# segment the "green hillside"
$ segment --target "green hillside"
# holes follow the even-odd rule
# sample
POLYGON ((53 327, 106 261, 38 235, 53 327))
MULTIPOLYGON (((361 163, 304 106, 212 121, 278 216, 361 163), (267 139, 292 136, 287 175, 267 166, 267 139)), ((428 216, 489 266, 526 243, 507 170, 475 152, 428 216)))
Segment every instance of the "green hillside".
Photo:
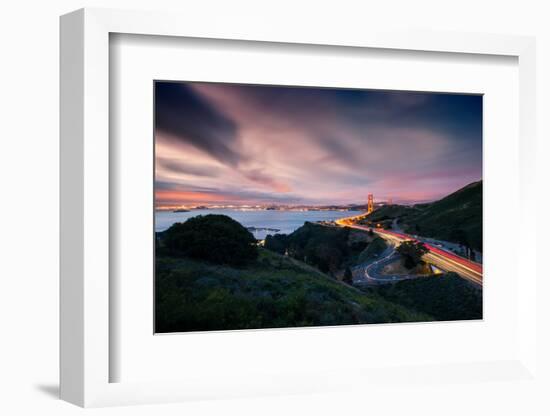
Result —
POLYGON ((453 273, 445 275, 407 280, 388 285, 383 285, 370 289, 389 301, 396 303, 417 311, 429 314, 439 320, 443 321, 450 320, 459 320, 482 319, 482 293, 480 289, 475 287, 465 280, 453 273))
POLYGON ((303 226, 288 235, 283 234, 273 235, 268 235, 265 241, 265 248, 278 253, 287 255, 317 268, 323 272, 335 276, 342 270, 374 258, 386 249, 386 245, 383 240, 365 232, 346 227, 331 227, 313 223, 305 222, 303 226))
POLYGON ((159 256, 156 262, 156 332, 171 332, 263 328, 398 322, 431 321, 432 316, 392 303, 375 294, 367 294, 344 284, 298 261, 264 249, 259 249, 259 257, 245 267, 236 268, 226 265, 218 265, 181 257, 159 256))
POLYGON ((397 218, 403 217, 414 214, 418 211, 418 208, 401 205, 389 205, 378 208, 369 215, 359 222, 362 223, 376 223, 397 218))
POLYGON ((398 218, 400 227, 407 233, 427 237, 435 238, 467 245, 474 249, 482 251, 482 181, 478 181, 464 187, 440 200, 430 203, 418 204, 412 207, 393 205, 379 208, 359 222, 368 224, 380 223, 384 226, 391 224, 392 219, 398 218))
POLYGON ((465 244, 475 249, 482 251, 482 180, 468 185, 440 200, 429 204, 425 204, 414 213, 403 218, 405 232, 465 244))

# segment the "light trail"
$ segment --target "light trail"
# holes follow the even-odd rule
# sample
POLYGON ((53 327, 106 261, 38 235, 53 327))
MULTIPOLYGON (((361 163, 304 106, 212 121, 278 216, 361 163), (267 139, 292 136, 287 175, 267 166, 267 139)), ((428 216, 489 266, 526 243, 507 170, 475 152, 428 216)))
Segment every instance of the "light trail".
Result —
POLYGON ((472 261, 433 246, 432 244, 425 243, 414 237, 409 235, 392 231, 379 229, 358 225, 353 222, 365 216, 364 214, 356 216, 343 218, 335 221, 339 226, 345 226, 366 231, 371 230, 386 240, 390 241, 395 244, 410 240, 420 242, 426 246, 428 253, 423 256, 424 259, 441 269, 448 272, 454 272, 463 278, 480 286, 484 283, 482 278, 483 268, 481 264, 472 261))

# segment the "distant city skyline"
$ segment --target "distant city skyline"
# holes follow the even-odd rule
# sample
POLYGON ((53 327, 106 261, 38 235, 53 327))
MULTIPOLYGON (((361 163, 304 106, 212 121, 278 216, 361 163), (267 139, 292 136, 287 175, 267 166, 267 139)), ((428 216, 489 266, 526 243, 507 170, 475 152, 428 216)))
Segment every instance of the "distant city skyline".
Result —
POLYGON ((304 205, 308 206, 366 204, 368 193, 374 194, 375 200, 409 204, 436 200, 482 178, 482 97, 478 95, 246 85, 210 83, 155 82, 155 202, 157 207, 210 205, 304 205))

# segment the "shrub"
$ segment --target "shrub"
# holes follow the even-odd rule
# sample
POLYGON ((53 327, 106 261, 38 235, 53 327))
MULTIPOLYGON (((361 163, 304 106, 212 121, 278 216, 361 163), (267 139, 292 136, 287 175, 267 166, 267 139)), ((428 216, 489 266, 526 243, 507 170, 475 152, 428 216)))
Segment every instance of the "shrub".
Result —
POLYGON ((350 268, 348 266, 345 270, 343 278, 344 283, 353 284, 353 276, 350 268))
POLYGON ((454 273, 444 275, 406 280, 390 285, 381 286, 375 289, 381 296, 387 300, 432 316, 437 320, 465 320, 482 318, 482 291, 454 273))
POLYGON ((404 260, 404 264, 406 268, 411 269, 418 265, 422 260, 422 256, 428 252, 428 250, 422 242, 409 240, 402 243, 397 247, 396 251, 402 256, 404 260))
POLYGON ((184 222, 173 224, 162 236, 164 246, 174 254, 208 261, 213 263, 239 266, 257 258, 256 240, 250 232, 238 222, 225 215, 210 215, 193 217, 184 222))
POLYGON ((373 259, 382 253, 387 247, 387 245, 383 239, 379 237, 375 237, 372 241, 360 254, 358 258, 358 263, 363 263, 369 261, 373 259))
POLYGON ((285 234, 277 234, 273 235, 266 235, 264 246, 268 249, 277 253, 281 254, 285 254, 288 242, 288 236, 285 234))

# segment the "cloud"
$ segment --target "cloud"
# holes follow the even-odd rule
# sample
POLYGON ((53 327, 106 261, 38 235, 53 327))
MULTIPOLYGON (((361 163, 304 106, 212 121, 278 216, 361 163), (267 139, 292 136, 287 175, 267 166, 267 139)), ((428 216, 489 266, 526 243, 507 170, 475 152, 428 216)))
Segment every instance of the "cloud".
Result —
POLYGON ((156 82, 155 87, 155 130, 165 133, 176 142, 182 142, 196 147, 221 162, 236 167, 242 158, 238 148, 237 127, 234 121, 227 117, 207 102, 204 98, 197 94, 187 85, 180 83, 175 83, 156 82))
POLYGON ((170 191, 177 191, 175 192, 184 191, 189 191, 205 193, 217 193, 221 190, 214 187, 210 187, 200 186, 178 182, 162 181, 157 180, 155 183, 155 190, 170 191))
MULTIPOLYGON (((245 166, 248 159, 245 150, 240 148, 240 142, 238 134, 238 124, 201 94, 185 84, 157 82, 155 92, 155 126, 157 139, 166 141, 185 146, 191 146, 205 153, 223 164, 228 166, 239 172, 244 177, 251 181, 279 192, 290 192, 290 186, 276 179, 260 168, 245 166)), ((163 169, 174 173, 201 176, 214 177, 219 174, 219 170, 190 164, 180 159, 159 159, 159 164, 163 169)))
POLYGON ((285 193, 290 192, 291 189, 289 185, 275 179, 270 176, 265 174, 261 169, 251 169, 242 171, 243 175, 248 179, 255 182, 269 187, 276 191, 281 193, 285 193))
POLYGON ((163 158, 157 157, 156 162, 159 167, 170 172, 180 174, 203 177, 217 177, 220 173, 220 169, 214 166, 199 165, 188 163, 180 159, 174 158, 163 158))
POLYGON ((159 156, 168 160, 159 164, 157 179, 211 188, 230 201, 291 201, 323 204, 364 202, 368 193, 406 200, 437 198, 481 177, 481 97, 463 95, 259 86, 205 83, 167 83, 176 93, 162 93, 164 105, 172 115, 164 117, 164 123, 158 123, 155 138, 159 156))
POLYGON ((282 204, 301 203, 310 202, 301 197, 290 193, 283 194, 257 191, 229 186, 221 188, 199 186, 188 183, 161 181, 155 181, 155 187, 156 201, 157 205, 175 205, 218 204, 222 203, 229 204, 233 203, 235 204, 278 203, 282 204))

